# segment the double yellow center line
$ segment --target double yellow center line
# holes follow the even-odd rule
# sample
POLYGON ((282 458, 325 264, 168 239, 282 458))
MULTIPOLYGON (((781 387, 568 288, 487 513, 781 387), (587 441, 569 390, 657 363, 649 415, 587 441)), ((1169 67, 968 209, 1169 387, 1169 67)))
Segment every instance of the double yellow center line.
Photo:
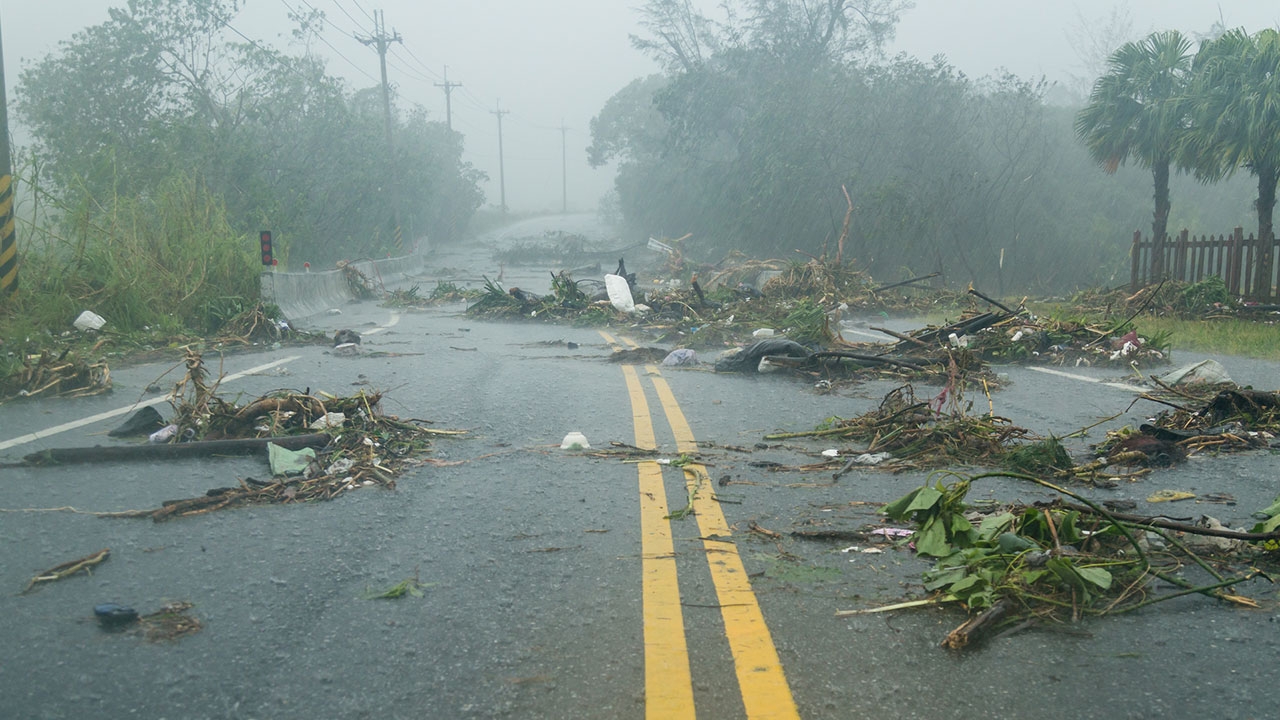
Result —
MULTIPOLYGON (((686 486, 699 527, 747 717, 751 719, 799 717, 775 647, 734 542, 727 540, 732 533, 718 504, 712 498, 713 491, 707 471, 701 464, 690 464, 683 467, 686 486)), ((661 465, 648 460, 638 465, 641 518, 646 705, 647 718, 696 718, 691 676, 678 584, 676 562, 661 465)), ((659 400, 680 453, 697 453, 697 442, 672 391, 656 366, 646 365, 646 372, 659 400)), ((643 449, 657 449, 648 403, 635 366, 622 367, 631 402, 636 446, 643 449)), ((605 341, 616 346, 616 340, 602 332, 605 341)))

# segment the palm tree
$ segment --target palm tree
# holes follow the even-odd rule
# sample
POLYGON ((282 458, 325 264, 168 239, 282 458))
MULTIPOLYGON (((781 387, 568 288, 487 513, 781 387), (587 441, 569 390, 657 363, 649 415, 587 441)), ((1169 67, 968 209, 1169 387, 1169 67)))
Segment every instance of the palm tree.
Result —
POLYGON ((1263 30, 1250 37, 1243 29, 1235 29, 1202 46, 1193 63, 1193 130, 1187 137, 1187 156, 1199 180, 1217 181, 1243 167, 1257 177, 1256 207, 1260 253, 1252 293, 1255 297, 1270 298, 1274 236, 1272 220, 1280 169, 1280 34, 1274 29, 1263 30))
POLYGON ((1154 194, 1152 273, 1155 278, 1164 274, 1163 252, 1171 204, 1169 194, 1169 173, 1188 125, 1185 99, 1192 66, 1191 41, 1175 30, 1152 33, 1141 41, 1125 43, 1108 58, 1107 73, 1095 81, 1088 104, 1076 117, 1075 133, 1087 147, 1091 156, 1110 175, 1129 159, 1153 172, 1154 194))

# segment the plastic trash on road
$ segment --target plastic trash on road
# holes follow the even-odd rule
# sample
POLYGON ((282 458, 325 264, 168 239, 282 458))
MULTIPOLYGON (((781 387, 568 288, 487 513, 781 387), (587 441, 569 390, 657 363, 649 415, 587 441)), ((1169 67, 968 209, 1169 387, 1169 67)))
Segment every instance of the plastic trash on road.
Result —
POLYGON ((101 329, 105 324, 105 319, 93 312, 86 310, 81 313, 73 322, 73 326, 80 331, 96 331, 101 329))
POLYGON ((317 457, 314 449, 309 447, 294 451, 272 443, 267 444, 270 467, 273 476, 304 474, 308 467, 317 457))
POLYGON ((178 431, 178 426, 175 424, 170 424, 150 434, 148 438, 148 442, 159 444, 168 442, 174 438, 178 431))
POLYGON ((151 406, 146 406, 136 411, 125 423, 107 433, 111 437, 124 437, 150 434, 163 427, 165 423, 160 413, 151 406))
POLYGON ((95 617, 104 628, 118 628, 138 621, 139 613, 135 609, 115 603, 101 603, 94 606, 95 617))
POLYGON ((577 431, 573 431, 566 434, 560 446, 562 450, 585 450, 591 447, 583 433, 577 431))
POLYGON ((318 418, 309 425, 309 429, 316 430, 324 430, 332 428, 340 428, 345 424, 346 418, 345 414, 341 412, 329 412, 322 417, 318 418))
POLYGON ((663 366, 673 366, 696 365, 698 362, 695 351, 687 348, 680 348, 670 352, 662 362, 663 366))
POLYGON ((673 254, 674 250, 671 246, 654 238, 650 237, 647 244, 648 249, 667 254, 673 254))
POLYGON ((1166 384, 1173 386, 1201 385, 1211 385, 1224 384, 1233 382, 1225 367, 1215 360, 1209 359, 1182 367, 1160 376, 1160 380, 1166 384))
POLYGON ((630 313, 636 312, 636 308, 629 284, 624 277, 613 274, 605 274, 606 290, 612 305, 619 311, 630 313))

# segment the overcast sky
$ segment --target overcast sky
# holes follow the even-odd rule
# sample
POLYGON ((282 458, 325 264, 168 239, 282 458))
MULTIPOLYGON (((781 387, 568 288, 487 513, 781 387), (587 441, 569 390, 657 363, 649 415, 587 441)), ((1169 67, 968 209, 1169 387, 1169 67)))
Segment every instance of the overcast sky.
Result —
MULTIPOLYGON (((499 201, 496 102, 511 113, 502 117, 507 203, 514 210, 559 210, 561 203, 561 123, 567 127, 569 209, 591 211, 613 180, 608 170, 590 170, 585 161, 589 121, 612 94, 634 78, 656 71, 656 65, 629 46, 628 35, 637 31, 634 0, 250 0, 232 26, 250 38, 282 48, 289 42, 286 8, 311 6, 326 13, 329 23, 314 50, 329 58, 329 70, 359 88, 376 84, 379 72, 376 52, 353 39, 353 33, 370 34, 374 10, 383 10, 387 27, 403 37, 389 56, 388 75, 405 101, 422 105, 442 121, 445 113, 444 93, 439 87, 447 64, 449 80, 463 84, 453 92, 453 127, 466 135, 468 159, 491 176, 485 192, 491 205, 499 201)), ((1280 4, 1266 0, 1084 0, 1073 2, 1034 0, 916 0, 916 7, 904 14, 891 50, 927 59, 939 54, 970 76, 989 75, 1001 67, 1026 78, 1042 77, 1068 85, 1085 74, 1088 39, 1130 26, 1133 38, 1161 28, 1202 34, 1221 16, 1227 27, 1244 27, 1251 32, 1280 24, 1280 4)), ((0 0, 6 82, 11 92, 22 62, 56 51, 58 43, 84 27, 105 21, 107 6, 124 4, 122 0, 0 0)))

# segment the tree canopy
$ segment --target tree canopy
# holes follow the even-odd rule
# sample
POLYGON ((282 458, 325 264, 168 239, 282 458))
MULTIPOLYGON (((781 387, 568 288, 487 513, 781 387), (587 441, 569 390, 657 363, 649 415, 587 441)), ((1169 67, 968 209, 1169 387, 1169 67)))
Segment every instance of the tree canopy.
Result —
MULTIPOLYGON (((394 121, 397 162, 393 164, 384 133, 381 102, 372 90, 353 90, 325 72, 324 63, 310 54, 293 55, 244 39, 229 26, 240 7, 238 0, 129 0, 125 7, 110 10, 108 20, 77 33, 53 53, 25 67, 18 78, 16 110, 20 119, 32 130, 41 183, 52 185, 67 207, 104 207, 122 197, 147 196, 179 174, 194 175, 225 202, 231 227, 245 233, 272 227, 296 257, 318 262, 385 252, 391 249, 392 218, 399 215, 407 237, 429 236, 438 241, 454 238, 484 200, 478 185, 484 176, 461 159, 462 139, 418 109, 397 110, 394 121)), ((298 17, 298 36, 305 38, 317 16, 298 17)))
MULTIPOLYGON (((664 73, 633 82, 613 96, 592 123, 591 162, 618 162, 617 202, 627 224, 637 232, 675 236, 692 233, 689 250, 711 262, 735 250, 758 255, 833 254, 850 200, 854 206, 844 252, 880 278, 940 272, 953 282, 973 282, 1000 290, 1059 290, 1111 281, 1128 270, 1127 254, 1134 229, 1150 211, 1151 175, 1121 167, 1126 159, 1151 172, 1177 159, 1191 58, 1189 43, 1175 33, 1134 45, 1114 60, 1133 72, 1105 89, 1115 106, 1084 124, 1093 143, 1078 143, 1076 110, 1046 104, 1047 82, 1007 75, 971 79, 940 58, 928 62, 881 53, 905 3, 888 0, 739 0, 723 3, 720 16, 703 15, 689 0, 649 0, 641 9, 643 33, 632 42, 658 59, 664 73), (1114 179, 1095 172, 1099 161, 1115 172, 1114 179)), ((1171 190, 1188 184, 1166 173, 1163 205, 1157 202, 1157 221, 1220 223, 1208 229, 1224 232, 1239 223, 1233 194, 1239 186, 1200 190, 1176 215, 1167 201, 1171 190)))

